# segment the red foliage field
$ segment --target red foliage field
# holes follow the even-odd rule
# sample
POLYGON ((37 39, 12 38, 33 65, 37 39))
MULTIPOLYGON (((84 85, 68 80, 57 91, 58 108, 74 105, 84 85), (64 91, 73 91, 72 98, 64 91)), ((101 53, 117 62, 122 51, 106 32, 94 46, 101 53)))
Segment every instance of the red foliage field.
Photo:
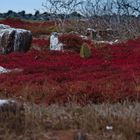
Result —
POLYGON ((10 96, 26 96, 22 94, 28 91, 34 97, 37 102, 44 102, 48 104, 55 103, 65 103, 69 101, 75 101, 81 104, 85 104, 91 102, 98 103, 106 101, 116 102, 117 101, 121 101, 126 99, 133 100, 139 100, 140 86, 140 62, 139 64, 140 56, 140 39, 135 40, 131 40, 125 43, 113 45, 108 45, 102 48, 92 48, 92 57, 89 59, 81 59, 79 53, 75 52, 68 52, 46 51, 42 52, 31 50, 28 52, 23 54, 21 53, 13 53, 6 55, 0 55, 0 65, 6 68, 10 69, 19 68, 24 70, 22 72, 3 74, 0 75, 0 91, 5 92, 10 96), (26 91, 26 87, 28 90, 26 91))
MULTIPOLYGON (((63 52, 51 51, 47 50, 43 51, 39 51, 31 50, 26 53, 13 53, 6 55, 0 55, 0 66, 10 69, 18 68, 24 70, 21 72, 13 72, 5 74, 0 74, 0 92, 8 96, 24 97, 31 101, 32 97, 38 103, 42 102, 47 104, 58 103, 66 103, 70 101, 74 101, 81 104, 85 104, 93 102, 95 103, 108 102, 114 102, 126 100, 139 100, 140 98, 140 38, 135 40, 129 40, 129 42, 112 45, 106 45, 105 47, 97 48, 93 48, 94 44, 89 40, 84 40, 76 35, 62 35, 60 39, 66 46, 66 51, 63 52), (81 46, 83 42, 89 43, 87 44, 92 47, 92 57, 88 59, 81 58, 78 51, 81 46), (67 51, 72 48, 77 51, 67 51)), ((10 25, 14 27, 19 27, 23 28, 36 27, 38 23, 27 23, 19 20, 15 22, 7 19, 1 22, 10 25)), ((42 47, 49 47, 49 41, 42 39, 34 39, 32 44, 42 47)), ((51 23, 43 23, 45 28, 53 24, 51 23)))
POLYGON ((17 18, 13 19, 15 18, 6 18, 8 19, 0 20, 0 24, 5 24, 15 28, 22 28, 24 29, 31 30, 31 31, 33 35, 46 34, 50 34, 53 30, 57 28, 54 21, 40 22, 32 22, 24 20, 22 20, 17 18))

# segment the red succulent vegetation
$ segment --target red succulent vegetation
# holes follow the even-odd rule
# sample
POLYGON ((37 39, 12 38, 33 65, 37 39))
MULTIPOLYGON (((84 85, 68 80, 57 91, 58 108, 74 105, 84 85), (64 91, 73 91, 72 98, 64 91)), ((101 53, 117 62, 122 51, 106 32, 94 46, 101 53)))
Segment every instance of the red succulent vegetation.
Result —
POLYGON ((33 35, 45 34, 49 34, 51 33, 53 28, 55 28, 55 26, 56 26, 54 21, 40 22, 32 22, 24 20, 23 20, 16 18, 6 18, 8 19, 0 20, 0 24, 5 24, 15 28, 21 28, 29 30, 32 30, 30 31, 34 34, 33 35))
POLYGON ((91 47, 95 46, 94 45, 93 41, 92 41, 88 39, 83 39, 80 35, 76 34, 64 34, 59 37, 61 43, 62 42, 64 45, 64 49, 71 50, 78 52, 80 52, 80 49, 83 43, 86 43, 91 47))
MULTIPOLYGON (((57 102, 62 103, 66 103, 73 100, 81 104, 92 102, 96 102, 97 103, 105 101, 109 101, 114 102, 123 100, 127 99, 132 100, 139 99, 140 91, 140 62, 139 64, 140 56, 140 39, 134 40, 130 40, 125 43, 113 45, 108 45, 102 48, 92 49, 92 57, 89 59, 81 59, 79 53, 73 52, 66 52, 48 51, 40 52, 32 50, 24 54, 20 53, 12 53, 8 55, 0 55, 0 65, 6 68, 10 69, 19 68, 24 70, 22 72, 16 73, 0 74, 0 91, 6 93, 11 96, 25 96, 23 91, 28 87, 30 90, 29 94, 35 97, 36 102, 45 102, 49 104, 57 102)), ((38 41, 34 41, 34 43, 38 43, 38 41)))
POLYGON ((33 39, 32 43, 33 49, 35 45, 36 46, 40 48, 42 50, 50 49, 49 48, 50 43, 49 39, 33 39))
MULTIPOLYGON (((113 45, 106 45, 105 47, 97 48, 93 48, 94 44, 91 40, 84 39, 78 35, 70 34, 65 34, 60 36, 60 40, 65 46, 63 48, 67 50, 63 52, 51 51, 47 50, 45 51, 39 51, 31 50, 26 53, 13 53, 6 55, 0 55, 0 66, 10 69, 18 68, 24 71, 0 74, 0 92, 9 96, 20 96, 25 97, 31 101, 32 96, 37 103, 44 102, 48 104, 55 103, 66 103, 69 101, 75 101, 81 104, 86 104, 92 102, 98 103, 102 102, 107 101, 113 102, 120 101, 127 99, 132 100, 140 100, 140 62, 139 64, 140 56, 140 38, 134 40, 130 40, 125 43, 121 43, 113 45), (82 59, 79 54, 79 51, 83 43, 87 43, 91 47, 92 55, 89 59, 82 59), (75 50, 73 51, 66 51, 68 50, 75 50)), ((54 22, 35 23, 18 20, 15 21, 7 19, 0 22, 6 24, 10 25, 14 27, 29 29, 34 33, 38 33, 36 26, 37 27, 41 26, 42 33, 47 27, 47 32, 50 26, 54 26, 54 22)), ((33 45, 39 46, 40 48, 44 48, 49 47, 49 39, 33 39, 33 45)))
POLYGON ((79 36, 74 34, 65 34, 61 36, 60 37, 60 42, 61 42, 66 46, 63 46, 67 49, 78 49, 78 51, 83 43, 83 39, 79 36))

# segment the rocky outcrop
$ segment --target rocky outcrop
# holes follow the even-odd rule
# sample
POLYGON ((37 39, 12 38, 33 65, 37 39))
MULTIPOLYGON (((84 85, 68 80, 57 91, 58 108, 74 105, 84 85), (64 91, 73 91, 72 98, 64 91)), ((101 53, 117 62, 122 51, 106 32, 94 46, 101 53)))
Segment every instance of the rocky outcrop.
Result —
POLYGON ((25 52, 29 50, 31 43, 32 39, 32 35, 30 31, 22 29, 11 28, 10 26, 6 25, 0 24, 0 53, 5 54, 12 52, 25 52))

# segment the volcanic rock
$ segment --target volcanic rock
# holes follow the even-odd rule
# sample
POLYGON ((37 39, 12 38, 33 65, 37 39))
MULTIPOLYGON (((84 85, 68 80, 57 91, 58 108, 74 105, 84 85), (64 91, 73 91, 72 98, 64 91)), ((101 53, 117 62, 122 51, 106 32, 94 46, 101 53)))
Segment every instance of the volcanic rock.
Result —
POLYGON ((14 100, 8 99, 0 99, 0 131, 2 128, 2 126, 6 126, 4 127, 10 131, 16 131, 14 132, 19 133, 23 132, 24 128, 25 120, 25 111, 24 104, 14 100))
POLYGON ((29 50, 32 40, 32 35, 30 31, 28 30, 21 29, 15 28, 13 28, 7 25, 0 24, 0 52, 1 54, 5 54, 13 52, 25 52, 29 50))

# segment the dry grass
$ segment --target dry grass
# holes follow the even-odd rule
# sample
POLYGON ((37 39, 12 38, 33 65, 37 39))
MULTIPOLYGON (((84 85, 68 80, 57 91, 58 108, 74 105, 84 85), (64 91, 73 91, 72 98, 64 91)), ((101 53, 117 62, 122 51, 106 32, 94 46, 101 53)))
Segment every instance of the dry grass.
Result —
POLYGON ((140 103, 136 103, 123 102, 125 103, 109 104, 103 104, 97 105, 93 104, 82 107, 74 104, 68 104, 67 106, 53 105, 47 107, 44 105, 37 105, 29 103, 24 104, 24 114, 19 113, 18 114, 19 110, 13 113, 14 112, 9 111, 7 116, 1 111, 0 135, 0 139, 5 140, 15 140, 13 139, 20 140, 45 140, 43 139, 53 140, 54 136, 52 134, 52 138, 49 139, 48 136, 50 132, 64 130, 70 131, 71 130, 80 130, 82 133, 89 134, 92 139, 99 140, 136 140, 136 121, 140 116, 140 103), (109 126, 113 126, 112 130, 107 130, 106 127, 109 126))

